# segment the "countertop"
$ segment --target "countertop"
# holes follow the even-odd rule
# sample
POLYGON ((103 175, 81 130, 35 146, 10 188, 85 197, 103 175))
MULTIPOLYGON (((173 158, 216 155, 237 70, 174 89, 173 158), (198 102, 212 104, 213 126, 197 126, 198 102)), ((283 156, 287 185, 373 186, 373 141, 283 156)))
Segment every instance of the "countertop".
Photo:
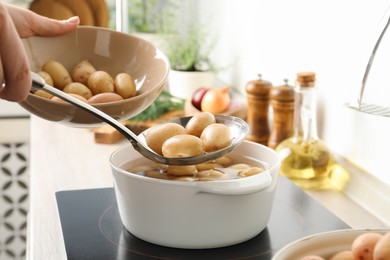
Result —
MULTIPOLYGON (((57 123, 46 121, 35 116, 31 116, 30 197, 30 209, 28 218, 27 259, 53 259, 57 260, 66 259, 66 255, 55 195, 56 191, 112 187, 112 178, 109 163, 109 157, 117 148, 126 144, 126 140, 113 144, 108 145, 95 143, 93 133, 86 129, 72 128, 57 123)), ((389 228, 389 225, 370 213, 344 193, 336 191, 307 191, 308 194, 350 226, 357 229, 364 228, 376 229, 389 228)))

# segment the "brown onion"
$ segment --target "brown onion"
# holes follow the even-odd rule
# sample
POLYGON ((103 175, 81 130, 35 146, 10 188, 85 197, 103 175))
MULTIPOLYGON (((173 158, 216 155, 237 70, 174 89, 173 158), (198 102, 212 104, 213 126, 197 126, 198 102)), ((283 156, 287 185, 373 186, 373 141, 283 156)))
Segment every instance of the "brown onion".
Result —
POLYGON ((201 110, 204 112, 209 112, 215 114, 217 114, 222 113, 226 111, 230 103, 230 97, 228 91, 228 87, 226 86, 222 88, 217 88, 208 90, 204 95, 201 102, 201 110))

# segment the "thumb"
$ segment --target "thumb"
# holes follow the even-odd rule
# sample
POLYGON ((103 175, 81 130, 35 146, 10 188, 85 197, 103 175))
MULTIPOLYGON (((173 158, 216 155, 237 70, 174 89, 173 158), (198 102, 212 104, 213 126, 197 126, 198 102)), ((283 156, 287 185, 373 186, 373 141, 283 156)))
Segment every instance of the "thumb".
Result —
POLYGON ((40 20, 35 28, 31 28, 33 29, 35 34, 37 35, 44 36, 53 36, 65 34, 72 31, 77 28, 80 22, 80 20, 78 16, 74 16, 66 20, 57 20, 41 16, 39 16, 38 20, 40 20))
POLYGON ((79 17, 75 16, 70 18, 66 20, 57 20, 46 17, 38 14, 30 10, 8 4, 0 3, 1 5, 5 6, 7 10, 13 21, 13 23, 20 37, 28 37, 33 35, 50 36, 54 36, 64 34, 76 29, 80 21, 79 17))

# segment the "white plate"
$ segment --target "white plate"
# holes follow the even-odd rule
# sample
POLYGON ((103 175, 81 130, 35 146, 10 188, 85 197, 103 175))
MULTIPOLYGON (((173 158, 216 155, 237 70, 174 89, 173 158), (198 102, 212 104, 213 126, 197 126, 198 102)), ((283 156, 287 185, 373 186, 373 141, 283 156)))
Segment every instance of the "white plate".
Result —
POLYGON ((316 255, 328 258, 338 252, 346 250, 350 250, 352 243, 355 238, 361 234, 369 232, 374 232, 384 234, 390 230, 377 229, 353 230, 350 229, 346 230, 342 230, 326 232, 313 235, 302 238, 291 243, 282 248, 271 260, 298 260, 307 255, 316 255))

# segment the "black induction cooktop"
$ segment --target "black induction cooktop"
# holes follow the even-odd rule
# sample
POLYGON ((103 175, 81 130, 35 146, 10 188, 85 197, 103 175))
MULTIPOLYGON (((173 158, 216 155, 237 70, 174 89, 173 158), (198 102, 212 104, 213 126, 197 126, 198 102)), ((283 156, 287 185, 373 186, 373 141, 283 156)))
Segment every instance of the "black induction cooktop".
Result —
POLYGON ((56 193, 57 201, 66 250, 68 259, 137 259, 232 259, 271 259, 274 254, 285 245, 299 238, 316 233, 339 229, 350 228, 345 223, 315 201, 286 178, 280 177, 271 216, 267 227, 253 239, 237 245, 222 248, 201 250, 197 249, 177 249, 155 245, 141 240, 135 237, 124 228, 120 220, 113 188, 61 191, 56 193))

